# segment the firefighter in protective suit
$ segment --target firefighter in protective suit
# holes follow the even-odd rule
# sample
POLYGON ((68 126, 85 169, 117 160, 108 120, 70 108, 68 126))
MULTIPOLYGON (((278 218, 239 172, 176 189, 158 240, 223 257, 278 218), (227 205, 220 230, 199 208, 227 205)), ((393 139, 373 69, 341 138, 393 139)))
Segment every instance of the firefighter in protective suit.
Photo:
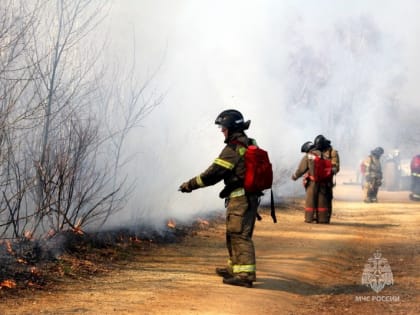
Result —
POLYGON ((336 174, 339 169, 339 161, 338 152, 331 147, 330 141, 323 136, 321 134, 315 138, 314 143, 305 150, 303 145, 301 151, 303 152, 308 151, 301 160, 296 171, 292 176, 292 180, 296 180, 307 173, 305 208, 305 223, 311 223, 313 222, 326 224, 330 223, 330 221, 332 210, 332 194, 333 182, 332 178, 321 182, 317 181, 315 177, 315 162, 316 158, 330 159, 331 160, 334 155, 334 161, 331 161, 332 166, 332 174, 336 174))
POLYGON ((329 183, 326 187, 328 191, 327 195, 329 196, 328 201, 327 211, 328 223, 329 223, 332 215, 333 207, 332 203, 333 197, 333 189, 335 185, 334 179, 337 174, 340 170, 340 160, 338 151, 332 147, 330 140, 326 138, 322 135, 315 136, 314 143, 315 147, 320 149, 322 154, 322 158, 326 159, 331 160, 332 170, 333 175, 329 183))
POLYGON ((226 144, 220 154, 208 168, 198 176, 192 178, 180 186, 179 191, 188 193, 193 190, 216 184, 223 179, 225 186, 219 196, 225 200, 226 209, 226 244, 229 256, 227 266, 222 268, 216 268, 216 273, 224 278, 222 283, 247 287, 252 287, 252 283, 256 280, 256 264, 254 244, 252 238, 261 193, 248 193, 243 189, 245 171, 244 154, 247 148, 237 143, 255 144, 254 140, 248 138, 244 131, 248 129, 250 124, 249 120, 245 122, 243 116, 239 111, 231 109, 221 112, 215 120, 215 124, 220 126, 225 138, 224 143, 226 144))
MULTIPOLYGON (((314 149, 314 143, 313 145, 312 141, 306 141, 301 147, 301 153, 307 153, 314 149)), ((310 181, 310 177, 309 172, 308 172, 304 174, 303 177, 302 183, 305 190, 306 191, 310 181)))
POLYGON ((420 201, 420 154, 413 157, 410 164, 411 176, 411 192, 409 196, 411 200, 416 201, 420 201))
POLYGON ((339 155, 337 150, 332 147, 331 142, 331 141, 327 139, 322 135, 318 135, 314 140, 314 146, 320 149, 322 153, 323 158, 331 160, 332 166, 332 171, 335 176, 340 170, 340 160, 339 155))
POLYGON ((366 159, 362 162, 361 167, 361 172, 364 177, 364 183, 363 187, 364 195, 364 202, 369 203, 378 201, 377 196, 379 188, 382 184, 382 169, 380 159, 384 152, 383 147, 376 147, 366 159))

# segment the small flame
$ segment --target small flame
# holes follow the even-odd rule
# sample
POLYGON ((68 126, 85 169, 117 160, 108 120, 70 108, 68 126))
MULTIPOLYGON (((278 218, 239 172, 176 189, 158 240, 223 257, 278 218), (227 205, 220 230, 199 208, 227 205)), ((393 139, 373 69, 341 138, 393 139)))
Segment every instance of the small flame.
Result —
POLYGON ((6 287, 7 288, 15 288, 16 286, 16 282, 13 280, 7 279, 9 280, 4 280, 4 281, 0 283, 0 288, 6 287))
POLYGON ((170 219, 167 224, 168 227, 174 229, 176 226, 176 222, 172 219, 170 219))
POLYGON ((73 229, 72 229, 75 234, 84 235, 84 233, 81 227, 81 223, 82 224, 80 217, 75 225, 73 229))
POLYGON ((40 274, 39 273, 39 269, 38 271, 37 267, 34 266, 30 268, 30 270, 31 274, 36 275, 40 274))
POLYGON ((84 235, 84 233, 80 227, 76 227, 71 230, 76 234, 80 235, 84 235))
POLYGON ((21 258, 18 258, 16 259, 18 263, 25 264, 27 264, 27 261, 25 259, 21 258))

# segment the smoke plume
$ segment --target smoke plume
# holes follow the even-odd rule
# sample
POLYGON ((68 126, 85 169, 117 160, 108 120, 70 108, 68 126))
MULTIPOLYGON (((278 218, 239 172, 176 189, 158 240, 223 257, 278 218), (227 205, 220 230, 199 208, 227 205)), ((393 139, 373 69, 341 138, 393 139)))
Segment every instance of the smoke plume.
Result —
POLYGON ((125 156, 135 155, 125 170, 137 183, 127 207, 112 220, 112 224, 123 225, 135 223, 159 226, 169 218, 184 220, 212 211, 223 211, 223 201, 217 197, 222 184, 183 195, 177 191, 179 185, 207 168, 223 149, 223 136, 214 124, 217 114, 224 109, 233 108, 240 110, 251 123, 248 135, 257 139, 260 146, 268 150, 276 172, 275 196, 280 197, 301 192, 300 183, 291 182, 290 176, 301 158, 300 145, 320 134, 325 135, 339 152, 344 167, 355 168, 360 160, 373 148, 380 145, 388 151, 398 148, 406 159, 418 151, 420 128, 413 117, 419 117, 417 78, 420 74, 417 59, 420 47, 417 40, 419 3, 415 1, 405 1, 403 6, 395 1, 287 1, 144 1, 124 0, 115 3, 107 26, 114 48, 121 56, 135 45, 137 74, 144 78, 155 69, 159 68, 155 89, 165 93, 164 100, 131 136, 126 146, 125 156))

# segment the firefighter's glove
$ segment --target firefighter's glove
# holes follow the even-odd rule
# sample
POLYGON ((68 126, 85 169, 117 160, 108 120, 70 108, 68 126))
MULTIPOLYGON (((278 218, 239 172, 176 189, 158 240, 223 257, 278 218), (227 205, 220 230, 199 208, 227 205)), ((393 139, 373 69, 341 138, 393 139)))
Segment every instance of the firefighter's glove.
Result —
POLYGON ((294 173, 291 178, 292 180, 296 181, 298 178, 294 173))
POLYGON ((179 187, 179 191, 183 192, 184 193, 190 193, 192 190, 189 184, 189 182, 185 182, 179 187))

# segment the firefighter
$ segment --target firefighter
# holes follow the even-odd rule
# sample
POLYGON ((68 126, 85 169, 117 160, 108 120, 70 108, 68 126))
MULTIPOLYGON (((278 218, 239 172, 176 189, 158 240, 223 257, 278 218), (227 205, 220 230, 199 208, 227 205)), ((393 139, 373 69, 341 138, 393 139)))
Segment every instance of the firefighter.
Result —
MULTIPOLYGON (((305 154, 311 151, 314 148, 314 144, 310 141, 306 141, 301 147, 301 153, 305 153, 305 154)), ((308 172, 304 174, 303 177, 302 183, 305 190, 306 191, 309 184, 310 179, 309 178, 309 174, 308 172)))
MULTIPOLYGON (((316 136, 314 140, 314 146, 320 150, 322 154, 322 158, 326 159, 331 161, 332 171, 332 175, 331 179, 325 187, 326 191, 327 210, 326 215, 326 221, 328 221, 323 223, 329 223, 332 215, 333 205, 332 206, 333 194, 333 189, 335 185, 335 177, 340 170, 340 160, 339 155, 337 150, 332 147, 331 141, 324 136, 320 134, 320 135, 316 136)), ((323 216, 323 213, 320 215, 323 216)))
POLYGON ((330 204, 329 197, 330 199, 329 190, 330 180, 324 181, 318 181, 315 176, 316 160, 322 157, 321 147, 314 145, 302 158, 296 170, 292 176, 292 180, 296 180, 305 174, 309 174, 306 191, 305 204, 305 215, 304 222, 309 223, 315 222, 318 223, 329 223, 328 216, 328 205, 330 204))
POLYGON ((243 155, 247 149, 237 143, 253 144, 252 140, 243 132, 248 129, 250 124, 249 120, 245 122, 242 114, 236 110, 231 109, 221 112, 217 117, 214 123, 220 127, 224 137, 225 146, 218 157, 214 161, 204 172, 182 184, 178 190, 188 193, 196 189, 216 184, 223 179, 225 186, 219 196, 225 200, 226 212, 226 244, 229 256, 227 266, 222 268, 216 268, 216 273, 223 278, 223 283, 233 285, 248 287, 252 287, 252 283, 256 280, 256 264, 254 244, 252 238, 261 193, 246 193, 243 187, 244 181, 245 167, 243 155))
POLYGON ((410 199, 415 201, 419 201, 420 199, 420 154, 413 157, 410 164, 411 176, 411 188, 410 199))
POLYGON ((377 147, 372 150, 369 156, 365 159, 363 161, 361 165, 361 172, 364 177, 363 192, 364 190, 364 202, 369 203, 378 201, 377 196, 379 188, 382 184, 382 169, 380 159, 384 152, 383 147, 377 147))
POLYGON ((314 144, 310 141, 308 141, 304 143, 301 147, 301 152, 303 153, 307 153, 312 149, 314 148, 314 144))
POLYGON ((319 148, 322 150, 322 154, 324 158, 329 159, 331 160, 332 166, 332 171, 335 176, 340 170, 340 161, 338 151, 332 147, 331 142, 331 141, 327 139, 322 135, 318 135, 314 140, 314 146, 319 148))

